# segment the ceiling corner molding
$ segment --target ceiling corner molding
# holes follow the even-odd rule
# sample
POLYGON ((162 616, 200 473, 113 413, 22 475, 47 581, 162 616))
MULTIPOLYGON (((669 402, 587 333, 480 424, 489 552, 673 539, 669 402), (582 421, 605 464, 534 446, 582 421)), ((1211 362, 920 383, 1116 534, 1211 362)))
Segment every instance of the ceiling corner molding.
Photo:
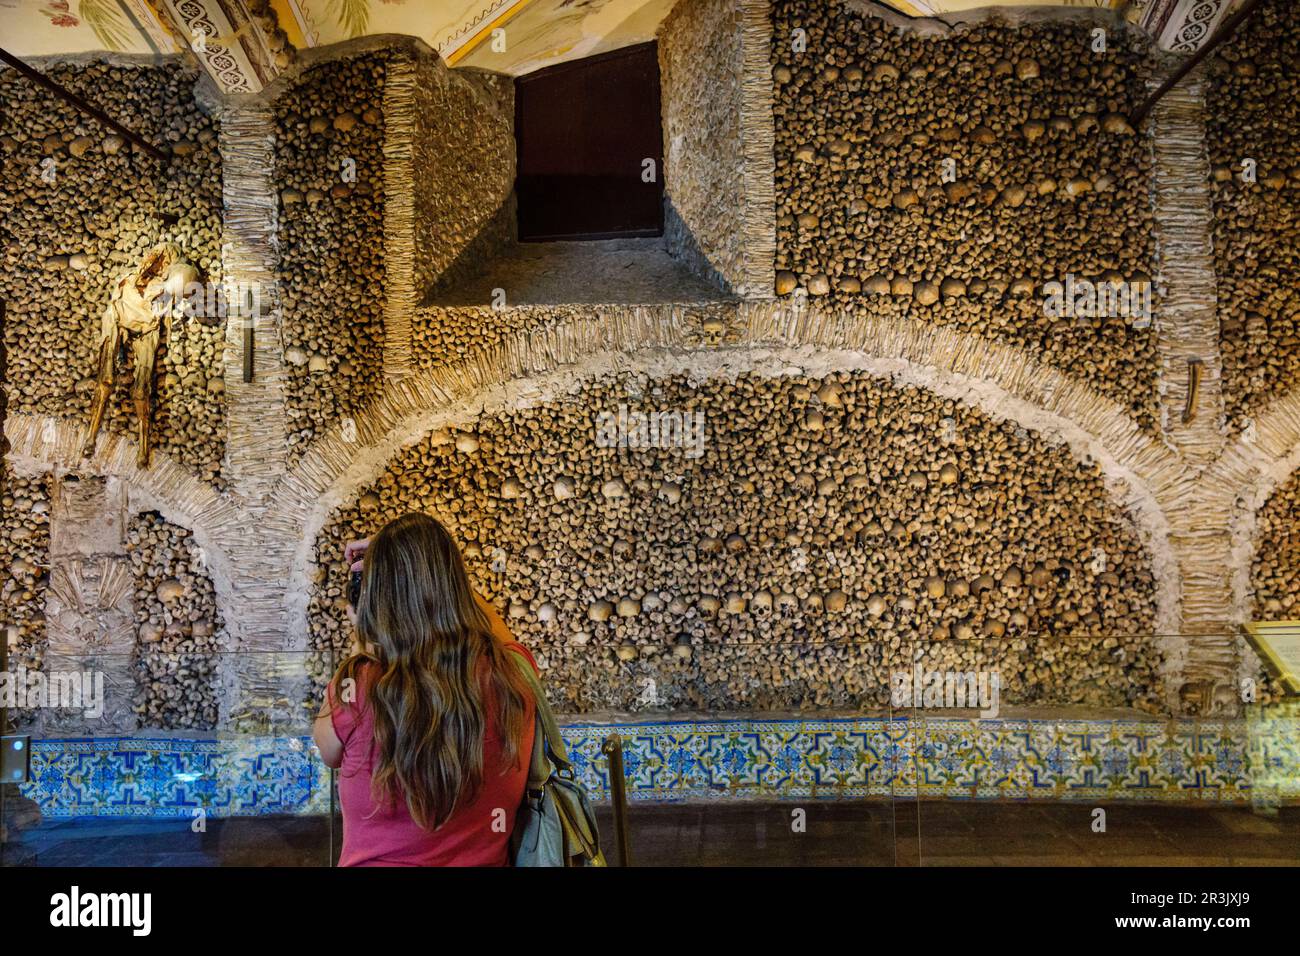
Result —
POLYGON ((1196 52, 1214 33, 1232 5, 1232 0, 1153 0, 1143 13, 1141 25, 1154 38, 1161 49, 1171 52, 1189 54, 1196 52))
POLYGON ((188 47, 224 94, 256 94, 277 77, 291 62, 293 49, 279 25, 275 10, 264 2, 241 0, 158 0, 159 7, 167 14, 183 45, 188 47), (260 9, 260 14, 254 14, 250 7, 260 9))

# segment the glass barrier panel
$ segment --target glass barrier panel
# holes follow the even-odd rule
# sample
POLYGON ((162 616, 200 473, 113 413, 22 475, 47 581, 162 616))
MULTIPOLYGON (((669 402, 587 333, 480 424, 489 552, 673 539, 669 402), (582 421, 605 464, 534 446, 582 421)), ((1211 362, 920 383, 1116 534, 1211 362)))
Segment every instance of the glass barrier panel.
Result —
MULTIPOLYGON (((1219 687, 1165 687, 1163 671, 1133 648, 1176 644, 1153 635, 910 640, 887 637, 869 640, 694 640, 635 647, 550 646, 536 655, 543 671, 582 672, 556 656, 610 653, 621 662, 615 680, 594 667, 588 684, 550 688, 574 768, 595 802, 608 861, 621 860, 608 741, 621 741, 627 855, 633 865, 951 865, 1300 863, 1300 709, 1263 673, 1243 678, 1241 702, 1219 687)), ((311 741, 311 727, 334 656, 280 651, 193 655, 157 651, 123 655, 45 655, 40 680, 26 674, 8 719, 31 740, 27 780, 4 785, 4 865, 334 865, 342 839, 333 779, 311 741)))
POLYGON ((1300 863, 1300 818, 1295 757, 1296 709, 1282 698, 1278 684, 1239 660, 1240 686, 1169 685, 1154 648, 1185 645, 1187 638, 1140 634, 957 637, 944 634, 943 639, 913 642, 913 672, 902 688, 915 727, 919 865, 1207 865, 1300 863), (1263 785, 1286 818, 1275 825, 1259 818, 1263 785))
POLYGON ((20 675, 22 696, 8 713, 13 733, 31 737, 27 780, 3 786, 7 841, 0 845, 4 865, 67 866, 193 866, 248 865, 330 866, 336 857, 337 843, 332 817, 333 775, 321 761, 311 736, 322 677, 332 669, 329 655, 296 652, 174 653, 147 647, 133 654, 46 654, 40 671, 20 675))
POLYGON ((756 642, 742 637, 723 642, 698 640, 611 648, 553 645, 536 655, 544 676, 551 667, 570 674, 557 655, 613 654, 621 661, 617 683, 593 674, 591 685, 552 690, 552 700, 578 774, 596 803, 608 859, 616 861, 614 805, 608 760, 602 744, 613 735, 621 738, 629 853, 633 865, 886 865, 896 865, 899 823, 915 832, 912 727, 894 711, 877 648, 840 641, 790 640, 756 642), (830 688, 816 675, 832 667, 843 679, 830 688))

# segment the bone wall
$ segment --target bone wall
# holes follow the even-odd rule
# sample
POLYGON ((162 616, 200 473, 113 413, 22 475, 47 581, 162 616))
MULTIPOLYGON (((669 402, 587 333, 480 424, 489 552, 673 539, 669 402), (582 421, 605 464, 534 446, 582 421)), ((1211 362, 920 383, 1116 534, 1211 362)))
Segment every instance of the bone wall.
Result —
MULTIPOLYGON (((39 413, 85 422, 93 392, 100 319, 114 279, 137 264, 149 247, 173 240, 211 283, 220 283, 221 169, 215 122, 196 99, 197 72, 177 63, 149 66, 91 61, 38 65, 52 79, 91 100, 153 142, 170 146, 176 158, 165 167, 10 69, 0 69, 0 183, 0 218, 5 223, 0 292, 8 307, 5 336, 8 353, 7 387, 11 412, 39 413), (179 217, 170 227, 159 217, 166 213, 179 217)), ((220 484, 225 432, 221 360, 225 321, 208 326, 192 319, 173 323, 160 348, 155 380, 155 446, 207 482, 220 484)), ((134 430, 134 411, 129 397, 130 369, 119 364, 118 386, 107 413, 106 428, 118 433, 134 430)))
MULTIPOLYGON (((5 481, 0 488, 0 551, 5 561, 3 576, 0 580, 0 638, 6 641, 10 670, 20 666, 35 670, 41 668, 47 644, 44 609, 50 559, 50 486, 48 477, 15 475, 6 467, 0 474, 5 481)), ((15 714, 15 721, 27 719, 31 715, 15 714)))
POLYGON ((276 145, 277 175, 281 184, 279 231, 281 254, 277 278, 282 298, 284 358, 290 377, 286 397, 290 459, 296 461, 310 441, 342 418, 355 414, 378 394, 382 372, 386 283, 384 249, 384 127, 383 96, 386 56, 372 53, 319 64, 305 71, 274 103, 279 130, 276 145))
POLYGON ((1252 578, 1256 614, 1269 619, 1294 619, 1300 615, 1300 473, 1297 473, 1273 492, 1258 515, 1256 549, 1252 578))
POLYGON ((1150 560, 1129 516, 1112 505, 1097 468, 1015 426, 932 394, 853 372, 820 378, 657 379, 631 373, 596 379, 558 400, 441 429, 395 456, 381 478, 333 516, 316 545, 321 569, 312 597, 312 647, 343 650, 348 639, 342 611, 346 571, 339 558, 344 543, 409 510, 424 510, 442 519, 464 547, 475 586, 495 598, 519 639, 541 653, 556 703, 571 711, 647 706, 739 710, 874 706, 887 703, 889 673, 919 659, 937 668, 999 667, 1009 701, 1154 708, 1160 696, 1159 655, 1151 638, 1155 606, 1150 560), (600 447, 595 415, 621 406, 703 413, 705 438, 698 459, 681 450, 600 447))
POLYGON ((701 341, 708 335, 719 338, 726 323, 735 324, 736 308, 726 302, 670 302, 656 305, 595 307, 567 305, 545 306, 528 305, 497 309, 485 306, 437 305, 419 309, 412 326, 417 366, 425 370, 449 367, 483 352, 508 347, 521 334, 540 340, 568 324, 596 313, 606 316, 611 325, 620 316, 630 316, 634 320, 660 321, 666 324, 683 323, 699 329, 701 341))
MULTIPOLYGON (((1300 472, 1296 472, 1273 492, 1257 516, 1254 558, 1251 570, 1251 586, 1253 594, 1253 616, 1255 620, 1294 620, 1300 617, 1300 472)), ((1281 689, 1275 681, 1266 678, 1261 681, 1267 697, 1282 697, 1281 689)))
MULTIPOLYGON (((1108 56, 1093 57, 1088 23, 981 24, 924 37, 820 3, 778 2, 759 65, 749 61, 753 9, 692 0, 676 15, 722 32, 667 25, 666 125, 741 132, 743 194, 753 196, 755 77, 774 104, 776 250, 764 253, 769 301, 737 303, 661 285, 628 293, 586 257, 586 287, 620 291, 611 301, 558 297, 499 308, 415 296, 439 277, 459 278, 499 247, 509 93, 501 80, 446 73, 409 47, 318 60, 258 108, 273 120, 283 338, 262 327, 258 347, 284 372, 290 453, 256 483, 256 501, 226 489, 219 471, 224 400, 211 375, 158 387, 206 403, 182 442, 174 409, 159 414, 164 450, 207 485, 162 466, 139 472, 123 447, 95 464, 130 487, 136 517, 128 529, 138 629, 137 704, 143 726, 248 728, 272 711, 300 719, 302 650, 343 650, 341 542, 411 508, 438 514, 470 548, 471 575, 543 661, 563 709, 809 710, 881 705, 890 673, 917 660, 935 669, 999 668, 1008 704, 1231 711, 1243 659, 1234 632, 1252 587, 1258 616, 1295 616, 1296 478, 1284 483, 1260 514, 1256 550, 1229 560, 1230 516, 1297 448, 1292 360, 1293 183, 1261 158, 1256 187, 1221 175, 1239 152, 1280 159, 1293 112, 1271 35, 1230 51, 1205 81, 1226 402, 1231 430, 1258 416, 1260 439, 1203 448, 1195 461, 1157 432, 1180 403, 1161 391, 1155 333, 1123 321, 1048 321, 1041 283, 1065 275, 1140 278, 1153 271, 1151 143, 1116 121, 1148 88, 1141 40, 1110 30, 1108 56), (593 416, 620 406, 706 414, 704 455, 596 447, 593 416), (772 371, 781 348, 850 349, 870 358, 869 372, 772 371), (425 181, 457 157, 437 110, 472 128, 465 154, 484 159, 448 169, 447 196, 425 181), (723 45, 714 90, 704 81, 705 37, 731 38, 740 28, 740 57, 723 45), (729 375, 683 378, 677 368, 708 365, 715 345, 735 350, 729 375), (579 380, 570 392, 534 401, 544 377, 563 371, 579 380), (206 654, 231 647, 287 654, 230 654, 231 672, 214 674, 206 654), (427 437, 411 422, 446 409, 456 424, 427 437), (624 375, 583 376, 599 354, 624 375), (671 374, 655 370, 654 349, 681 357, 671 374), (398 376, 389 359, 410 345, 410 374, 398 376), (390 187, 411 170, 404 212, 390 187), (938 161, 954 158, 957 182, 943 183, 938 161), (399 63, 410 65, 409 89, 393 82, 399 63), (392 123, 402 96, 410 130, 392 123)), ((131 239, 103 261, 129 262, 154 189, 117 186, 125 155, 49 141, 61 175, 80 177, 72 213, 32 189, 56 113, 0 76, 25 118, 2 140, 5 208, 24 229, 5 234, 9 426, 23 471, 76 469, 74 426, 84 419, 95 332, 106 285, 62 260, 87 222, 125 228, 131 239), (36 413, 62 416, 48 439, 36 413)), ((10 562, 0 586, 23 653, 40 660, 49 529, 47 479, 20 478, 5 492, 0 541, 10 562)), ((725 201, 738 175, 711 139, 681 153, 699 237, 717 239, 716 261, 754 267, 755 226, 725 201)), ((151 91, 161 75, 179 107, 125 99, 139 127, 169 139, 196 110, 180 68, 82 66, 55 76, 151 91)), ((221 165, 199 111, 189 161, 172 164, 195 196, 220 195, 221 165)), ((237 406, 234 384, 229 412, 247 426, 260 405, 237 406)), ((1194 150, 1200 111, 1183 118, 1194 150)), ((232 345, 225 382, 240 374, 232 345)))
POLYGON ((135 602, 138 633, 136 664, 137 714, 141 727, 176 729, 213 729, 218 722, 218 652, 226 648, 228 639, 217 604, 214 585, 201 550, 187 529, 168 522, 156 513, 148 512, 133 516, 127 530, 127 548, 135 580, 135 602))
POLYGON ((513 84, 507 79, 473 71, 451 71, 429 57, 416 60, 414 166, 416 234, 415 288, 422 295, 439 280, 445 286, 504 247, 515 233, 514 208, 511 200, 515 180, 514 103, 513 84))
POLYGON ((1214 248, 1226 412, 1230 431, 1240 431, 1271 402, 1294 388, 1300 368, 1300 305, 1295 294, 1300 285, 1300 169, 1294 146, 1300 134, 1300 81, 1295 68, 1300 58, 1300 27, 1291 3, 1267 2, 1216 55, 1209 75, 1207 137, 1213 177, 1214 248))
POLYGON ((1044 314, 1043 284, 1067 276, 1145 281, 1152 275, 1154 247, 1150 201, 1150 145, 1122 119, 1145 95, 1142 57, 1148 43, 1134 32, 1109 29, 1106 54, 1092 53, 1091 23, 967 24, 951 34, 910 32, 823 0, 774 0, 772 56, 775 89, 777 294, 804 293, 850 313, 888 314, 955 327, 1015 344, 1081 379, 1122 404, 1149 430, 1158 422, 1155 331, 1122 319, 1051 318, 1044 314))
POLYGON ((390 279, 386 301, 384 367, 389 378, 401 378, 416 364, 413 326, 415 309, 429 296, 476 272, 512 241, 516 233, 514 200, 515 150, 513 135, 513 82, 508 78, 475 71, 450 71, 429 52, 416 49, 389 62, 384 91, 386 136, 384 165, 386 196, 384 215, 386 271, 390 279))
POLYGON ((741 9, 732 0, 688 0, 676 6, 661 26, 657 41, 660 73, 665 192, 665 231, 672 254, 685 260, 693 270, 726 289, 747 282, 744 218, 744 159, 740 107, 740 84, 742 70, 741 9))

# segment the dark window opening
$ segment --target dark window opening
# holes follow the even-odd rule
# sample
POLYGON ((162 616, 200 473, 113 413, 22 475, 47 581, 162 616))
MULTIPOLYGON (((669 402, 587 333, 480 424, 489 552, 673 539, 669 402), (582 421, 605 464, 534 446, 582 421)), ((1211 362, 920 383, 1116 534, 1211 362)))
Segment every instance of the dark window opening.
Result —
POLYGON ((540 70, 517 79, 515 127, 518 164, 516 188, 519 234, 521 241, 580 240, 663 235, 662 143, 659 78, 656 45, 652 42, 540 70))

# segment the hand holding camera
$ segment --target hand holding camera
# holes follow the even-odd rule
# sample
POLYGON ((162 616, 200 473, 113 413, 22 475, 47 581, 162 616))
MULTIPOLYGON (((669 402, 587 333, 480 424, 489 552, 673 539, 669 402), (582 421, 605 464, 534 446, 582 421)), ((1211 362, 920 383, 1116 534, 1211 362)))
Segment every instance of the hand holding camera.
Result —
POLYGON ((348 588, 347 593, 349 606, 354 614, 360 600, 364 557, 370 542, 368 538, 349 542, 345 547, 344 557, 350 568, 348 588))

